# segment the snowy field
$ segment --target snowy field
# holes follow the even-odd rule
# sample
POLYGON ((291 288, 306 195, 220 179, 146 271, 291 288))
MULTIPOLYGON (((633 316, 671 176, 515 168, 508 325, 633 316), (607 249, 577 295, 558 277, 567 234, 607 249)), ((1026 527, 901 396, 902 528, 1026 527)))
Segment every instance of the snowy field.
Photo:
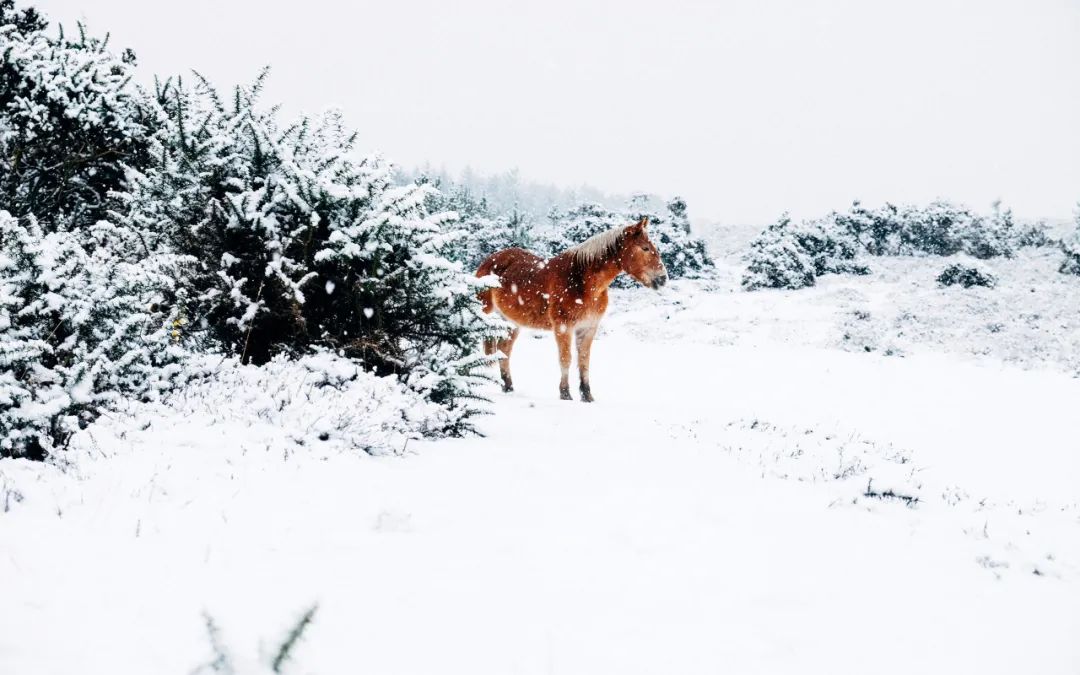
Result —
POLYGON ((284 672, 409 674, 464 673, 1080 673, 1080 448, 1075 411, 1080 400, 1080 279, 1055 274, 1050 253, 1025 253, 1015 260, 991 263, 1002 281, 996 290, 938 289, 933 282, 944 260, 875 260, 872 277, 827 277, 815 288, 790 292, 739 292, 737 260, 723 255, 715 281, 677 283, 660 295, 640 288, 618 292, 592 354, 593 406, 558 401, 555 346, 547 335, 520 339, 514 357, 515 394, 492 393, 494 414, 478 421, 485 437, 438 441, 406 440, 370 401, 356 403, 393 444, 376 457, 355 448, 358 429, 336 423, 349 391, 315 386, 323 376, 293 364, 267 374, 227 372, 171 404, 104 418, 76 438, 72 452, 55 464, 0 460, 0 673, 191 673, 214 659, 203 614, 211 616, 241 673, 269 672, 263 662, 303 611, 318 603, 318 612, 284 672))

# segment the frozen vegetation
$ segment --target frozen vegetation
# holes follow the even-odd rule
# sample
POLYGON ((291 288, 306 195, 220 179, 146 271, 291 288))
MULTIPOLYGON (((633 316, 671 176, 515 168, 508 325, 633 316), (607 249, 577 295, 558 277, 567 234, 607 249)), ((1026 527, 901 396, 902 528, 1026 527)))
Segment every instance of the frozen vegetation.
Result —
POLYGON ((286 120, 260 99, 265 76, 226 92, 197 77, 160 79, 151 92, 132 85, 135 58, 86 32, 59 36, 36 14, 0 0, 0 625, 0 673, 557 673, 876 672, 1077 673, 1080 662, 1080 447, 1075 425, 1080 389, 1080 228, 1017 222, 1000 204, 981 214, 953 202, 852 207, 799 223, 785 216, 765 228, 692 228, 688 204, 678 196, 612 198, 587 189, 564 191, 520 182, 515 173, 487 179, 428 171, 404 176, 378 154, 361 157, 338 112, 286 120), (506 326, 479 311, 474 263, 495 249, 519 244, 547 254, 646 215, 673 281, 660 294, 628 283, 616 288, 592 355, 593 405, 558 401, 555 345, 545 333, 518 340, 513 394, 498 392, 478 343, 506 326))

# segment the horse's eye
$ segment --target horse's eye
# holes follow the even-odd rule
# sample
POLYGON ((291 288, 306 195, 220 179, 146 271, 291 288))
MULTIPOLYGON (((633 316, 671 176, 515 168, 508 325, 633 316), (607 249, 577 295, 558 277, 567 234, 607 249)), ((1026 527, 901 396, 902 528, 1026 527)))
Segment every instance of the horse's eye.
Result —
POLYGON ((650 251, 650 247, 644 245, 640 247, 643 251, 648 252, 650 251))

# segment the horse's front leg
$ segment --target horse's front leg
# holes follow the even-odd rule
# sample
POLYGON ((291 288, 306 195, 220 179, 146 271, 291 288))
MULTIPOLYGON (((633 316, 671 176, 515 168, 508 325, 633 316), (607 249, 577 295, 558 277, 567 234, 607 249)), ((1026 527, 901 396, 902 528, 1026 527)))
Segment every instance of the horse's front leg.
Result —
POLYGON ((563 400, 572 400, 570 393, 568 377, 571 359, 571 341, 572 337, 566 324, 559 324, 554 329, 555 337, 559 353, 559 359, 561 371, 560 389, 560 398, 563 400))
POLYGON ((594 401, 591 391, 589 376, 589 366, 592 343, 597 330, 597 324, 578 327, 576 331, 577 357, 579 373, 581 401, 590 402, 594 401))

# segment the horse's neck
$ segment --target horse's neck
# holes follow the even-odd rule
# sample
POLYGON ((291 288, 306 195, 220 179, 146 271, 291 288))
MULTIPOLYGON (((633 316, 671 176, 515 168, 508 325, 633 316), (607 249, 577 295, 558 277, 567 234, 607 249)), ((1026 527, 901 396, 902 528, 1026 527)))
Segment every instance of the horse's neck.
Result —
POLYGON ((617 258, 610 258, 596 261, 586 266, 585 273, 586 287, 594 293, 598 294, 606 291, 611 284, 622 271, 617 258))

